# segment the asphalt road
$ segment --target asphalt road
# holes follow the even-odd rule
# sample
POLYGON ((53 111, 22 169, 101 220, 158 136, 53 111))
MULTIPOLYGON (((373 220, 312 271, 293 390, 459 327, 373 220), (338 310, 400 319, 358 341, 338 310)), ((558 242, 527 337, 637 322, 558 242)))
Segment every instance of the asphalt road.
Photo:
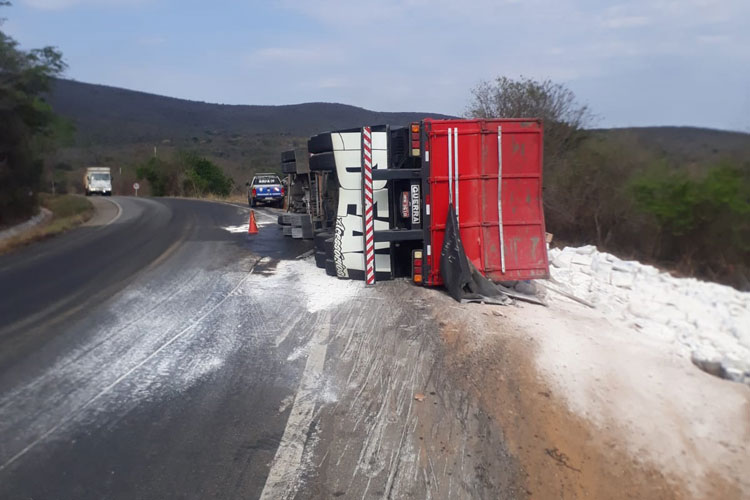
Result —
POLYGON ((275 345, 268 323, 285 310, 282 303, 264 305, 244 295, 245 285, 272 269, 280 259, 292 258, 307 250, 306 244, 282 237, 271 217, 259 212, 259 222, 270 224, 258 235, 250 238, 239 226, 247 222, 247 209, 229 205, 187 200, 114 198, 123 211, 115 221, 101 220, 0 259, 0 498, 251 498, 259 496, 286 424, 286 415, 279 411, 282 401, 295 393, 303 364, 283 362, 289 353, 275 345))
POLYGON ((474 403, 443 374, 440 337, 444 324, 436 320, 435 308, 448 309, 456 304, 442 292, 395 281, 367 288, 360 282, 330 278, 310 258, 298 259, 312 244, 282 236, 273 210, 257 209, 260 234, 247 236, 247 207, 189 200, 114 198, 115 206, 97 198, 101 210, 89 224, 0 259, 0 499, 84 499, 259 498, 263 499, 394 498, 517 498, 518 468, 505 452, 500 433, 474 403))

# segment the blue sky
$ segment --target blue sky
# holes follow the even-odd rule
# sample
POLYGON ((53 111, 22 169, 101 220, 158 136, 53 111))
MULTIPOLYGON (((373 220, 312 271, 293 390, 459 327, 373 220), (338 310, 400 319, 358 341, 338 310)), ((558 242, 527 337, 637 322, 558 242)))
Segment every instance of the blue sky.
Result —
POLYGON ((229 104, 284 104, 315 101, 341 102, 383 111, 430 111, 461 115, 465 111, 471 88, 480 81, 503 75, 553 79, 566 84, 596 113, 598 126, 689 125, 750 131, 750 0, 636 0, 616 2, 585 0, 383 0, 368 2, 337 0, 202 1, 186 0, 18 0, 0 12, 7 19, 2 29, 28 48, 54 44, 62 50, 69 65, 66 77, 182 98, 229 104))

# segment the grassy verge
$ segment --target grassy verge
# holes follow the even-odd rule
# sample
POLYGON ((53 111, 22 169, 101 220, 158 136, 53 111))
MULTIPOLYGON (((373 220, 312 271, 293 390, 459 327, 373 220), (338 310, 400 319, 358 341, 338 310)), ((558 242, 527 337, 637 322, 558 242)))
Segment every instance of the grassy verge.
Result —
POLYGON ((187 199, 207 201, 222 202, 226 203, 239 204, 244 206, 248 206, 248 201, 246 196, 233 194, 225 197, 212 194, 208 194, 201 196, 170 196, 170 198, 183 199, 187 199))
POLYGON ((51 220, 41 224, 25 232, 0 243, 0 255, 29 244, 61 233, 71 229, 87 221, 94 214, 94 208, 90 201, 84 197, 73 195, 58 195, 40 194, 40 205, 51 211, 53 215, 51 220))
POLYGON ((223 197, 212 194, 208 194, 199 198, 202 199, 212 201, 217 201, 247 205, 248 200, 246 195, 242 195, 232 194, 226 197, 223 197))

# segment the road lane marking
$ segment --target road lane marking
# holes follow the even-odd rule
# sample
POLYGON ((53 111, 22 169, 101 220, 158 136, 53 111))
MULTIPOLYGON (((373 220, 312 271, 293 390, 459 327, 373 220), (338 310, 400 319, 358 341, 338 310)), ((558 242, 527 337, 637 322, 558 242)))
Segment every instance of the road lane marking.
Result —
POLYGON ((117 221, 121 216, 123 211, 121 205, 117 202, 107 197, 100 197, 96 198, 92 198, 90 202, 95 209, 95 213, 88 221, 83 224, 83 227, 88 227, 103 228, 117 221), (110 214, 106 213, 112 208, 106 204, 113 204, 117 211, 115 215, 105 222, 101 223, 100 219, 107 217, 110 214))
POLYGON ((309 353, 300 383, 283 436, 274 458, 260 499, 263 500, 292 499, 295 495, 301 473, 302 459, 309 429, 315 414, 316 396, 320 389, 320 382, 327 353, 328 340, 331 326, 330 313, 323 311, 320 323, 311 341, 309 353))
POLYGON ((123 212, 122 207, 119 203, 114 200, 110 199, 106 200, 112 203, 114 203, 117 207, 118 211, 116 216, 111 220, 107 223, 104 225, 107 226, 114 223, 121 217, 122 213, 123 212))
POLYGON ((105 395, 162 351, 193 329, 217 309, 238 290, 253 273, 255 266, 265 259, 265 257, 256 261, 246 275, 238 282, 236 286, 217 303, 197 319, 191 320, 189 325, 175 335, 153 352, 91 398, 85 403, 62 418, 53 426, 13 456, 0 466, 0 473, 60 428, 65 424, 71 421, 101 397, 105 395))

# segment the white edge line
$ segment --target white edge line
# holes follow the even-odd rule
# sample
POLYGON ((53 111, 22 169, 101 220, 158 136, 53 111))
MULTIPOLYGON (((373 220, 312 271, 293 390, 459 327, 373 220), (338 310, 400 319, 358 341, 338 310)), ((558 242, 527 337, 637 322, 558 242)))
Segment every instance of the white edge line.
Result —
POLYGON ((316 395, 319 391, 319 383, 323 370, 327 354, 328 338, 330 334, 331 323, 329 316, 327 312, 322 319, 323 324, 318 327, 311 342, 311 347, 284 433, 272 463, 262 492, 259 500, 267 500, 290 499, 296 495, 297 483, 301 474, 301 463, 310 426, 314 417, 316 404, 316 395))
POLYGON ((114 200, 105 198, 108 201, 116 205, 116 206, 118 210, 117 215, 111 220, 104 225, 107 226, 116 222, 121 216, 123 211, 122 207, 119 203, 114 200))

